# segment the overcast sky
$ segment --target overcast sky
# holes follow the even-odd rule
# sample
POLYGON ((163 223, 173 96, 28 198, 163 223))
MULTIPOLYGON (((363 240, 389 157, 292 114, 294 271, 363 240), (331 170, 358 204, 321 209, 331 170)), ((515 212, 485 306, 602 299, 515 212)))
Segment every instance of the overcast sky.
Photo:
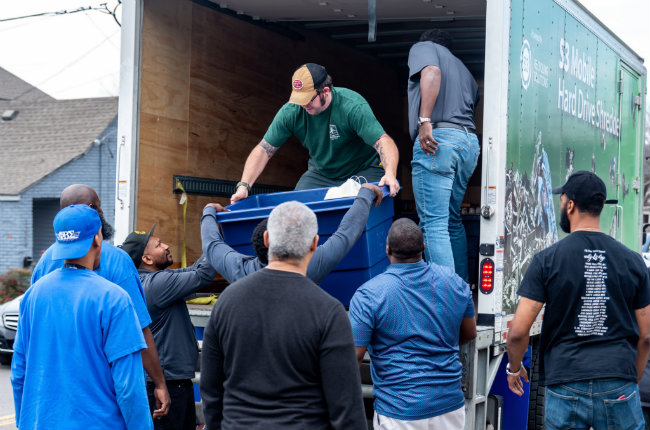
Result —
MULTIPOLYGON (((5 22, 0 22, 0 66, 54 97, 59 99, 112 96, 118 95, 119 77, 120 28, 111 15, 95 11, 23 19, 5 22)), ((71 11, 83 7, 93 6, 97 7, 105 1, 111 10, 117 5, 117 0, 13 0, 0 0, 0 20, 15 17, 46 12, 71 11)), ((121 19, 121 6, 117 10, 117 15, 121 19)))
MULTIPOLYGON (((6 69, 54 97, 59 99, 110 96, 118 96, 120 29, 112 16, 96 11, 74 13, 0 22, 0 66, 6 69)), ((633 50, 646 59, 650 58, 650 0, 581 0, 582 4, 624 40, 633 50)), ((114 10, 118 0, 93 1, 89 0, 0 0, 0 20, 14 17, 45 12, 71 11, 83 6, 100 6, 101 2, 106 1, 109 9, 114 10)), ((117 7, 117 17, 121 20, 121 7, 117 7)))

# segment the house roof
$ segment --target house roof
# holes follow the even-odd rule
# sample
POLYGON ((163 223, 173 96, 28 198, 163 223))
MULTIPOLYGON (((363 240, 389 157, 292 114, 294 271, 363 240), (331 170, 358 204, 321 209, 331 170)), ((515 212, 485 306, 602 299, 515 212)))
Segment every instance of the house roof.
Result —
MULTIPOLYGON (((8 110, 18 111, 12 120, 0 119, 0 189, 0 195, 18 195, 29 186, 86 152, 117 115, 118 107, 118 97, 62 100, 56 100, 42 93, 45 97, 38 99, 30 98, 40 94, 40 90, 30 91, 31 97, 22 96, 13 101, 0 100, 0 115, 8 110)), ((10 85, 3 89, 12 88, 20 92, 20 85, 10 85)), ((29 90, 22 87, 22 93, 29 90)))
POLYGON ((53 100, 55 99, 40 90, 21 79, 4 69, 0 68, 0 101, 17 101, 19 100, 24 102, 53 100))

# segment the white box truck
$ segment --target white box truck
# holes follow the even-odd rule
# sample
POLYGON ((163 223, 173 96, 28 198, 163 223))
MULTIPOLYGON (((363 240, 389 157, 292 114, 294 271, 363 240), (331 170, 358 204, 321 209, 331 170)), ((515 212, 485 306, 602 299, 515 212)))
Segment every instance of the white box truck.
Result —
MULTIPOLYGON (((258 143, 278 108, 288 99, 290 75, 297 66, 309 61, 326 65, 336 84, 356 90, 367 99, 386 131, 398 142, 401 158, 398 176, 404 188, 396 201, 397 214, 413 214, 415 204, 410 184, 411 146, 407 126, 406 91, 408 50, 423 31, 434 27, 448 30, 455 44, 452 52, 466 64, 480 85, 481 102, 475 116, 483 157, 469 186, 464 207, 476 242, 469 249, 479 328, 478 339, 462 351, 468 429, 542 427, 543 391, 535 382, 536 342, 533 336, 531 398, 520 404, 501 389, 506 335, 517 303, 516 289, 533 255, 562 237, 557 228, 559 202, 552 197, 551 188, 563 183, 574 170, 594 170, 607 184, 608 197, 618 203, 606 206, 602 218, 602 229, 636 251, 641 247, 642 159, 646 74, 642 59, 576 1, 566 0, 222 0, 128 0, 123 3, 121 78, 119 109, 116 214, 117 244, 134 228, 146 229, 158 221, 158 233, 173 245, 174 254, 197 258, 201 252, 199 222, 202 206, 212 200, 227 204, 250 150, 258 143), (186 195, 187 211, 179 202, 179 180, 186 195)), ((281 149, 258 180, 256 193, 291 188, 306 168, 306 153, 294 140, 281 149)), ((540 333, 541 317, 530 334, 540 333)))

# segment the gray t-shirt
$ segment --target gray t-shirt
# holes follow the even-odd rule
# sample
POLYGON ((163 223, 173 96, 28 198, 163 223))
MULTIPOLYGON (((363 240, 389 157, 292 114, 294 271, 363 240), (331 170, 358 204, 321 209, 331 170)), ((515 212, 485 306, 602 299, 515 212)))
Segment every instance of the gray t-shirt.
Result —
POLYGON ((409 71, 408 90, 409 114, 409 127, 411 138, 415 139, 418 133, 418 121, 421 97, 420 88, 420 73, 426 66, 437 66, 441 71, 441 80, 439 94, 430 117, 432 122, 450 122, 473 129, 476 128, 473 120, 474 112, 479 99, 478 86, 472 75, 462 62, 451 53, 447 48, 429 41, 415 43, 410 50, 408 60, 409 71))

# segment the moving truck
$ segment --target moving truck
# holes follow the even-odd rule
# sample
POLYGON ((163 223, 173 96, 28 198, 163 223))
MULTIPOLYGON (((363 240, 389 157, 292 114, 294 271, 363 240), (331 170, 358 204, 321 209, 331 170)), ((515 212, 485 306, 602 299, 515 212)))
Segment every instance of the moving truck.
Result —
MULTIPOLYGON (((536 383, 537 335, 532 337, 530 400, 513 398, 503 386, 505 340, 517 301, 516 290, 534 254, 564 236, 558 230, 559 202, 550 192, 577 170, 594 170, 607 184, 608 198, 617 202, 606 205, 601 221, 603 230, 636 251, 641 247, 642 159, 646 74, 642 59, 577 2, 569 0, 399 0, 222 0, 131 0, 123 3, 121 77, 119 105, 116 213, 117 244, 134 228, 147 229, 158 221, 157 233, 172 245, 174 256, 195 260, 201 252, 199 220, 203 206, 211 200, 226 204, 241 176, 247 154, 259 142, 279 107, 288 100, 290 76, 297 66, 309 61, 325 65, 336 85, 358 90, 369 102, 381 124, 398 144, 401 159, 398 178, 404 187, 394 202, 397 215, 416 216, 410 174, 412 143, 407 135, 407 51, 425 29, 440 28, 449 31, 455 44, 451 51, 467 65, 479 84, 481 99, 475 118, 481 146, 481 160, 468 189, 463 210, 470 237, 471 282, 477 306, 479 331, 476 341, 460 351, 464 367, 463 388, 466 394, 467 428, 532 428, 543 424, 543 388, 536 383)), ((253 189, 258 193, 291 189, 306 168, 307 153, 296 141, 290 141, 275 155, 253 189)), ((538 335, 541 328, 541 316, 530 334, 538 335)))

